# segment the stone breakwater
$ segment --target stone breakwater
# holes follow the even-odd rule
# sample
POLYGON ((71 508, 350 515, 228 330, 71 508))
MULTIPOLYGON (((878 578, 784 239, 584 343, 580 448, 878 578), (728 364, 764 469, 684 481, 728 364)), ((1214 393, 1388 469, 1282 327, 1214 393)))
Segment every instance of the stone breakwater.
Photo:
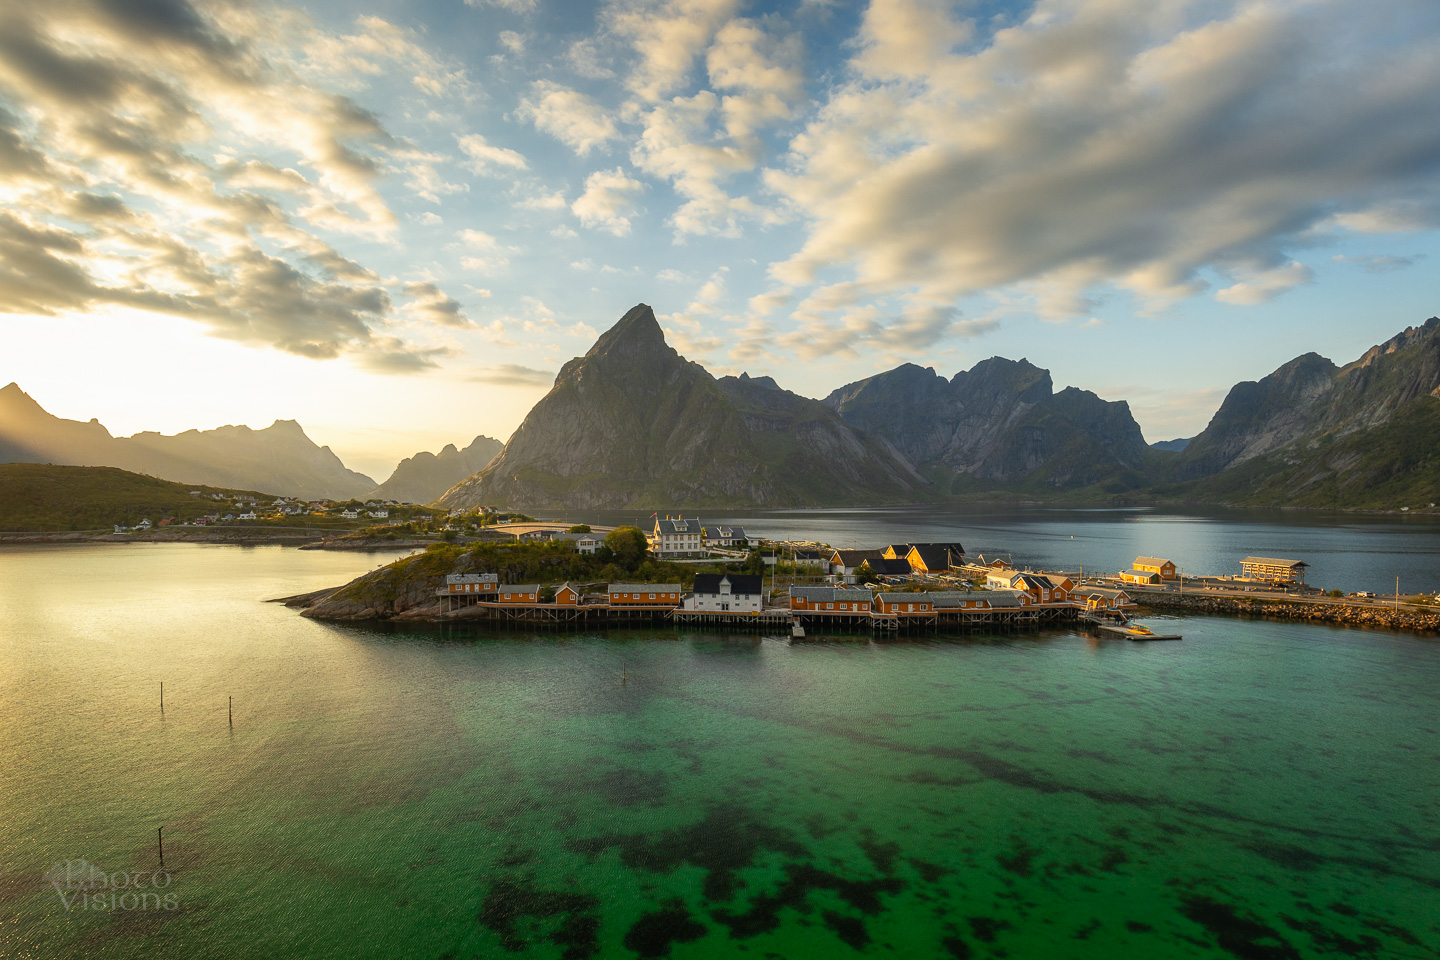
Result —
POLYGON ((1162 594, 1140 594, 1135 598, 1144 607, 1158 611, 1226 615, 1392 629, 1432 632, 1440 632, 1440 612, 1389 609, 1377 606, 1299 601, 1281 601, 1272 599, 1162 594))

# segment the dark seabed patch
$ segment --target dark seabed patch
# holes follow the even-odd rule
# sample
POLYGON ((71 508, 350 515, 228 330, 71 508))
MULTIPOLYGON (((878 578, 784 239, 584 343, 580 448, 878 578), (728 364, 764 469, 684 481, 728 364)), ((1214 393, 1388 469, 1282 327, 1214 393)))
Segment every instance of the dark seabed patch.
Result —
POLYGON ((562 947, 562 957, 566 960, 584 960, 599 953, 599 919, 595 914, 600 905, 599 898, 591 895, 539 889, 530 878, 502 878, 492 885, 483 902, 477 920, 496 933, 507 950, 521 952, 541 936, 562 947))
POLYGON ((707 935, 707 928, 694 919, 680 900, 673 900, 666 903, 660 910, 645 914, 633 925, 624 938, 624 945, 643 958, 658 958, 668 954, 673 944, 695 941, 707 935))
POLYGON ((857 951, 863 950, 871 940, 862 919, 827 910, 822 913, 822 918, 828 927, 844 942, 857 951))
POLYGON ((775 852, 795 857, 803 854, 803 848, 788 830, 768 825, 738 805, 712 808, 696 823, 651 834, 644 833, 596 837, 569 841, 566 846, 573 851, 595 858, 609 848, 618 848, 625 867, 666 874, 685 864, 698 867, 706 872, 703 890, 705 897, 712 902, 726 902, 733 898, 738 885, 736 871, 754 864, 762 852, 775 852))
POLYGON ((1235 907, 1206 898, 1185 899, 1182 910, 1185 916, 1206 929, 1214 936, 1218 946, 1242 960, 1299 960, 1301 954, 1275 930, 1254 919, 1241 916, 1235 907))

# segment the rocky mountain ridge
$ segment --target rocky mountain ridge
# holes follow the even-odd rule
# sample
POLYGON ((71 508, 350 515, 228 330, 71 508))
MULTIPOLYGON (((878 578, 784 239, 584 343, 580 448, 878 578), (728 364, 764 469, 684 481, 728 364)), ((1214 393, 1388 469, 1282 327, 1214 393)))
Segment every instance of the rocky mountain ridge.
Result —
POLYGON ((294 420, 279 420, 259 431, 246 426, 225 426, 205 431, 191 430, 171 436, 146 431, 131 437, 115 437, 97 420, 83 422, 59 418, 48 413, 14 382, 0 390, 0 463, 51 463, 59 465, 107 466, 171 481, 231 488, 271 490, 298 497, 348 499, 376 487, 372 479, 348 469, 328 447, 315 445, 294 420))
POLYGON ((1056 394, 1049 372, 1028 362, 995 357, 979 363, 947 380, 932 369, 910 363, 837 389, 823 401, 850 424, 880 437, 945 490, 955 491, 964 485, 987 484, 1032 488, 1067 489, 1107 483, 1119 490, 1140 486, 1148 447, 1125 401, 1107 402, 1090 392, 1070 386, 1056 394))
POLYGON ((428 504, 442 495, 452 486, 484 468, 504 447, 503 442, 483 435, 476 437, 463 451, 448 443, 438 454, 423 451, 401 461, 387 480, 365 495, 364 499, 391 499, 409 503, 428 504))
POLYGON ((669 347, 650 306, 640 303, 600 337, 587 354, 564 364, 551 391, 533 408, 497 458, 485 470, 450 489, 439 502, 453 508, 497 503, 526 509, 798 505, 903 502, 926 498, 930 493, 909 464, 853 429, 818 402, 784 391, 766 379, 716 378, 669 347))

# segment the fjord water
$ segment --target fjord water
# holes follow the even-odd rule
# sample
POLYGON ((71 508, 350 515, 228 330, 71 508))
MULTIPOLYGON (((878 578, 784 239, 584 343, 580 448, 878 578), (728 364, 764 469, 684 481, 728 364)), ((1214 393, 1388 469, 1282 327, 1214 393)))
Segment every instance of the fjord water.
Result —
MULTIPOLYGON (((954 504, 841 509, 803 509, 732 514, 701 513, 707 523, 736 524, 767 538, 822 541, 842 548, 870 548, 898 542, 961 542, 970 556, 1008 557, 1019 567, 1113 573, 1130 568, 1137 555, 1171 558, 1189 575, 1239 575, 1239 558, 1251 555, 1298 559, 1309 563, 1308 581, 1328 589, 1390 593, 1398 576, 1405 593, 1433 593, 1440 589, 1440 520, 1433 516, 1190 508, 1183 512, 1150 507, 1094 508, 1013 508, 954 504)), ((604 522, 650 524, 649 518, 619 512, 605 515, 604 522)))
POLYGON ((1440 642, 1412 635, 1212 618, 1179 619, 1180 643, 1135 644, 1055 631, 873 643, 857 638, 793 645, 780 638, 668 631, 528 635, 324 626, 262 599, 339 583, 386 558, 263 548, 139 545, 0 550, 0 957, 898 957, 1434 957, 1440 944, 1440 642), (162 823, 174 910, 68 910, 44 877, 55 865, 82 858, 113 874, 157 871, 156 827, 162 823))

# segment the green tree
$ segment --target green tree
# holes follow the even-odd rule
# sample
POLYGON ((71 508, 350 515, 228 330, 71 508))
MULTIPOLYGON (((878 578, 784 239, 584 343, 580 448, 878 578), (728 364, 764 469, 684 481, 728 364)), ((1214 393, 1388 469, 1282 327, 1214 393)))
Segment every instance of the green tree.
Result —
POLYGON ((568 532, 574 534, 584 534, 593 532, 589 524, 579 523, 569 528, 568 532))
POLYGON ((648 550, 648 541, 642 531, 633 526, 621 526, 606 535, 606 544, 612 552, 617 563, 627 570, 634 571, 645 557, 648 550))
POLYGON ((862 563, 855 571, 855 576, 858 583, 868 584, 878 582, 878 577, 872 570, 867 561, 862 563))

